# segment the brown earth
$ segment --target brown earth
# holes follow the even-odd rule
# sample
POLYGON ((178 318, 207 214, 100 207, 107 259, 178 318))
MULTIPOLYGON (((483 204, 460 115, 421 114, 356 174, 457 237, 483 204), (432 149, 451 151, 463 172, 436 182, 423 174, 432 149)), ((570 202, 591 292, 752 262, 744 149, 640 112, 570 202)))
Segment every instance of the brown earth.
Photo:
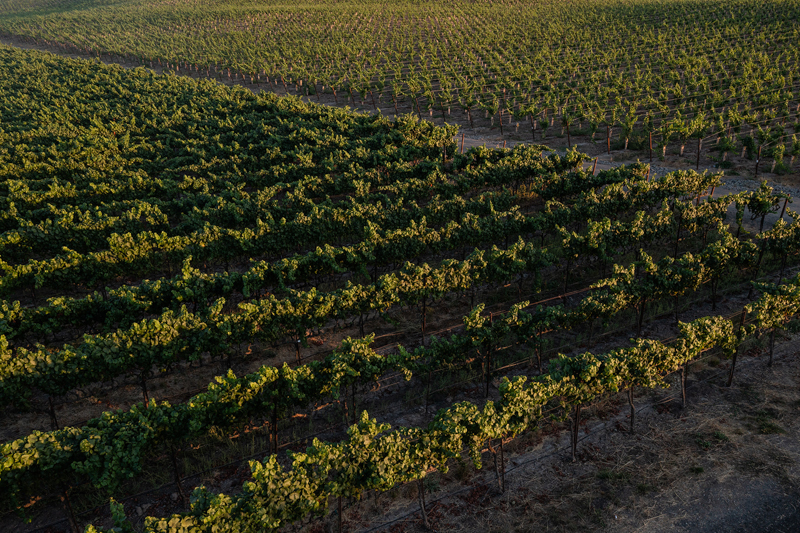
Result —
MULTIPOLYGON (((800 531, 800 337, 796 334, 776 349, 775 365, 768 369, 764 355, 753 351, 738 369, 733 387, 726 388, 727 363, 718 364, 714 359, 693 365, 687 383, 687 408, 681 408, 678 383, 669 390, 644 391, 636 397, 636 433, 630 434, 628 401, 622 395, 598 402, 593 408, 593 417, 581 426, 578 462, 571 462, 568 431, 555 432, 547 426, 506 445, 506 491, 502 495, 493 469, 491 453, 484 453, 484 471, 477 471, 466 461, 455 464, 449 474, 432 474, 426 483, 426 504, 432 529, 437 532, 588 531, 641 532, 698 532, 787 533, 800 531)), ((353 505, 345 515, 345 531, 424 531, 414 486, 407 486, 353 505)))

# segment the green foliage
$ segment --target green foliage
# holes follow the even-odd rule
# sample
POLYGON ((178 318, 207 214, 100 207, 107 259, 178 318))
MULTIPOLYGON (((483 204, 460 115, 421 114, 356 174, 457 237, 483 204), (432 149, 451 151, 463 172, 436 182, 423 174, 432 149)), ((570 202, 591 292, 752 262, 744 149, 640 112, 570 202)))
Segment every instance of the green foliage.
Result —
MULTIPOLYGON (((0 301, 0 402, 23 402, 34 388, 53 396, 133 371, 143 376, 178 361, 230 354, 234 346, 255 338, 270 342, 291 335, 302 344, 308 331, 483 286, 537 277, 542 269, 564 265, 611 267, 612 274, 594 285, 579 305, 529 308, 527 301, 488 321, 481 304, 465 319, 465 333, 384 356, 371 349, 372 337, 345 340, 326 358, 293 368, 264 366, 243 377, 228 371, 183 405, 155 402, 101 415, 80 427, 32 434, 2 445, 0 489, 16 503, 56 485, 86 482, 108 494, 139 473, 150 452, 206 434, 212 428, 227 430, 272 410, 280 417, 320 399, 341 397, 352 385, 369 383, 392 371, 410 377, 464 362, 467 356, 509 340, 541 349, 543 333, 609 318, 650 301, 690 293, 736 269, 752 269, 761 249, 792 260, 800 253, 797 215, 756 236, 757 242, 736 239, 721 224, 729 204, 762 219, 779 208, 783 197, 768 187, 701 203, 692 200, 721 181, 719 176, 686 171, 647 181, 648 167, 639 164, 594 174, 580 169, 587 156, 574 151, 544 157, 544 146, 520 146, 504 151, 479 148, 455 156, 454 127, 438 128, 407 114, 394 121, 214 84, 0 48, 0 85, 4 112, 0 140, 0 293, 11 298, 39 289, 80 291, 84 296, 56 296, 42 305, 0 301), (655 260, 641 249, 711 232, 713 238, 701 252, 655 260), (537 212, 523 216, 514 191, 534 191, 545 205, 537 212), (518 235, 557 235, 560 242, 549 251, 518 235), (56 347, 50 339, 70 328, 93 332, 56 347), (348 280, 330 291, 302 286, 339 276, 348 280), (638 252, 633 265, 612 264, 618 257, 638 252), (458 249, 468 251, 458 260, 439 257, 458 249), (443 148, 453 159, 442 164, 443 148)), ((678 341, 670 347, 646 338, 607 353, 556 357, 542 377, 501 381, 501 400, 478 406, 464 401, 439 412, 428 427, 393 429, 363 414, 341 443, 314 442, 306 451, 291 454, 289 469, 274 456, 251 464, 252 477, 235 497, 196 490, 190 514, 147 522, 149 531, 262 531, 326 512, 328 498, 382 490, 440 471, 466 447, 477 467, 486 442, 521 433, 541 419, 547 407, 569 408, 631 386, 660 387, 664 376, 713 346, 733 354, 742 339, 728 319, 710 316, 681 326, 678 341)), ((549 64, 546 50, 538 61, 508 62, 521 84, 502 78, 483 96, 484 68, 455 84, 461 104, 538 121, 544 132, 554 118, 567 127, 586 118, 593 133, 604 123, 640 146, 639 118, 666 146, 671 136, 701 138, 726 118, 738 134, 738 125, 787 117, 788 101, 759 117, 732 109, 723 114, 693 96, 715 81, 684 68, 659 98, 677 102, 672 110, 653 97, 636 103, 622 96, 656 81, 651 71, 623 75, 616 67, 585 74, 599 94, 569 103, 584 82, 549 64)), ((407 94, 419 108, 436 108, 435 79, 444 88, 447 64, 437 57, 408 63, 388 85, 379 67, 351 65, 359 47, 338 49, 336 61, 316 42, 314 63, 292 54, 242 57, 240 42, 227 57, 197 59, 192 39, 183 39, 184 63, 312 84, 365 94, 392 86, 393 97, 407 94), (332 66, 353 68, 346 79, 332 66)), ((797 311, 799 279, 779 286, 757 285, 763 295, 747 308, 756 321, 746 334, 787 328, 797 311)), ((742 74, 737 96, 709 95, 716 107, 763 92, 742 74)), ((141 49, 140 60, 176 61, 146 37, 142 43, 115 43, 141 49)), ((782 132, 767 122, 748 138, 770 146, 782 132)), ((16 0, 0 4, 0 23, 25 34, 32 27, 4 16, 16 0)), ((121 506, 112 500, 114 531, 131 531, 121 506)), ((141 1, 113 7, 120 20, 151 5, 141 1)), ((59 18, 35 30, 52 38, 64 29, 59 18)), ((231 21, 241 4, 234 2, 212 20, 231 21)), ((93 46, 112 46, 117 34, 109 30, 93 46)), ((66 20, 75 15, 63 5, 53 11, 66 20)), ((90 1, 86 20, 104 11, 90 1)), ((770 67, 748 62, 748 72, 770 67)), ((674 54, 666 63, 686 67, 674 54)))
MULTIPOLYGON (((316 441, 303 453, 291 453, 292 467, 285 471, 273 455, 263 462, 251 461, 252 479, 245 483, 243 492, 234 496, 213 495, 203 488, 195 490, 192 513, 167 519, 147 519, 146 530, 154 532, 177 532, 189 527, 192 531, 209 531, 221 528, 231 531, 247 531, 259 524, 277 528, 312 514, 325 513, 329 497, 340 495, 357 496, 366 490, 387 490, 395 485, 423 477, 432 469, 446 471, 446 461, 458 457, 462 448, 468 448, 476 466, 480 466, 480 451, 489 440, 520 433, 541 419, 544 405, 556 402, 564 407, 583 404, 599 396, 631 386, 652 387, 662 382, 661 377, 683 366, 714 346, 732 350, 738 342, 733 322, 723 317, 705 317, 681 326, 680 334, 675 344, 667 345, 655 340, 635 339, 632 346, 597 355, 585 353, 573 358, 562 357, 548 373, 528 380, 524 377, 504 378, 500 386, 501 399, 497 402, 488 401, 482 410, 469 402, 461 402, 438 412, 430 424, 423 428, 399 428, 392 432, 387 424, 378 424, 364 412, 359 423, 348 430, 348 439, 335 445, 316 441)), ((708 438, 699 434, 695 441, 703 450, 726 441, 727 436, 716 434, 708 438)), ((618 479, 613 473, 601 474, 603 478, 618 479)), ((800 287, 800 275, 789 286, 800 287)), ((473 318, 471 327, 479 327, 473 318)))

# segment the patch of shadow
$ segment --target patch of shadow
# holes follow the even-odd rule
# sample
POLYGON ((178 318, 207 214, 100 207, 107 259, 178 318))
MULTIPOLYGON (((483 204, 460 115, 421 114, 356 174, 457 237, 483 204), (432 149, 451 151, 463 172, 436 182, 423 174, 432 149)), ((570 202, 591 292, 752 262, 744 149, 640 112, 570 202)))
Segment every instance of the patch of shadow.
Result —
POLYGON ((708 487, 698 502, 685 510, 690 517, 676 521, 677 530, 695 533, 795 533, 800 532, 800 492, 794 491, 787 492, 780 483, 773 479, 751 479, 734 477, 708 487))

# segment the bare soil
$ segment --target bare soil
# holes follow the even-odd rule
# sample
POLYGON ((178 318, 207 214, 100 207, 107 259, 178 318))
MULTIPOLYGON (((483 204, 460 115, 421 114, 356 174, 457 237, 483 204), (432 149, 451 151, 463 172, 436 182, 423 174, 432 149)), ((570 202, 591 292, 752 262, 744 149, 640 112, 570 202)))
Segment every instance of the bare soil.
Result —
MULTIPOLYGON (((593 417, 581 426, 578 462, 571 462, 568 431, 557 431, 558 424, 540 429, 506 445, 506 491, 502 495, 492 467, 492 454, 484 453, 485 471, 477 471, 466 461, 456 464, 448 475, 432 474, 426 485, 427 508, 432 529, 439 532, 580 531, 647 532, 757 532, 786 533, 800 530, 800 349, 800 335, 786 339, 776 353, 775 365, 768 369, 764 356, 756 351, 739 366, 733 387, 724 387, 728 364, 694 364, 688 381, 686 409, 681 407, 677 383, 669 390, 648 391, 637 396, 636 433, 630 434, 627 400, 621 396, 604 400, 594 406, 593 417)), ((423 531, 415 487, 408 486, 355 505, 345 514, 347 531, 423 531)))

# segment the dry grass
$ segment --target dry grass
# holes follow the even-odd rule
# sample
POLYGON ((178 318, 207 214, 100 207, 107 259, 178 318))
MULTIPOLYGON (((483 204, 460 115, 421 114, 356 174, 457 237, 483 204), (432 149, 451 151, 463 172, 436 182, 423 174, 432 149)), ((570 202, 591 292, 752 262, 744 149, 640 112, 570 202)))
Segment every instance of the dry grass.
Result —
MULTIPOLYGON (((467 461, 454 461, 449 472, 426 484, 429 518, 436 532, 620 531, 625 532, 688 531, 797 531, 799 515, 792 515, 792 502, 797 502, 800 484, 800 376, 800 337, 796 336, 780 346, 774 367, 768 369, 765 357, 748 357, 739 365, 733 388, 724 387, 727 363, 695 364, 690 375, 686 409, 681 408, 677 383, 670 389, 642 393, 637 399, 636 434, 628 433, 628 405, 622 396, 607 399, 594 406, 580 432, 579 460, 573 464, 569 457, 569 438, 565 423, 550 423, 505 445, 507 491, 501 495, 493 470, 491 455, 484 453, 484 470, 478 471, 467 461)), ((422 531, 415 485, 408 485, 380 497, 380 503, 354 505, 345 515, 346 531, 384 531, 422 531)))

